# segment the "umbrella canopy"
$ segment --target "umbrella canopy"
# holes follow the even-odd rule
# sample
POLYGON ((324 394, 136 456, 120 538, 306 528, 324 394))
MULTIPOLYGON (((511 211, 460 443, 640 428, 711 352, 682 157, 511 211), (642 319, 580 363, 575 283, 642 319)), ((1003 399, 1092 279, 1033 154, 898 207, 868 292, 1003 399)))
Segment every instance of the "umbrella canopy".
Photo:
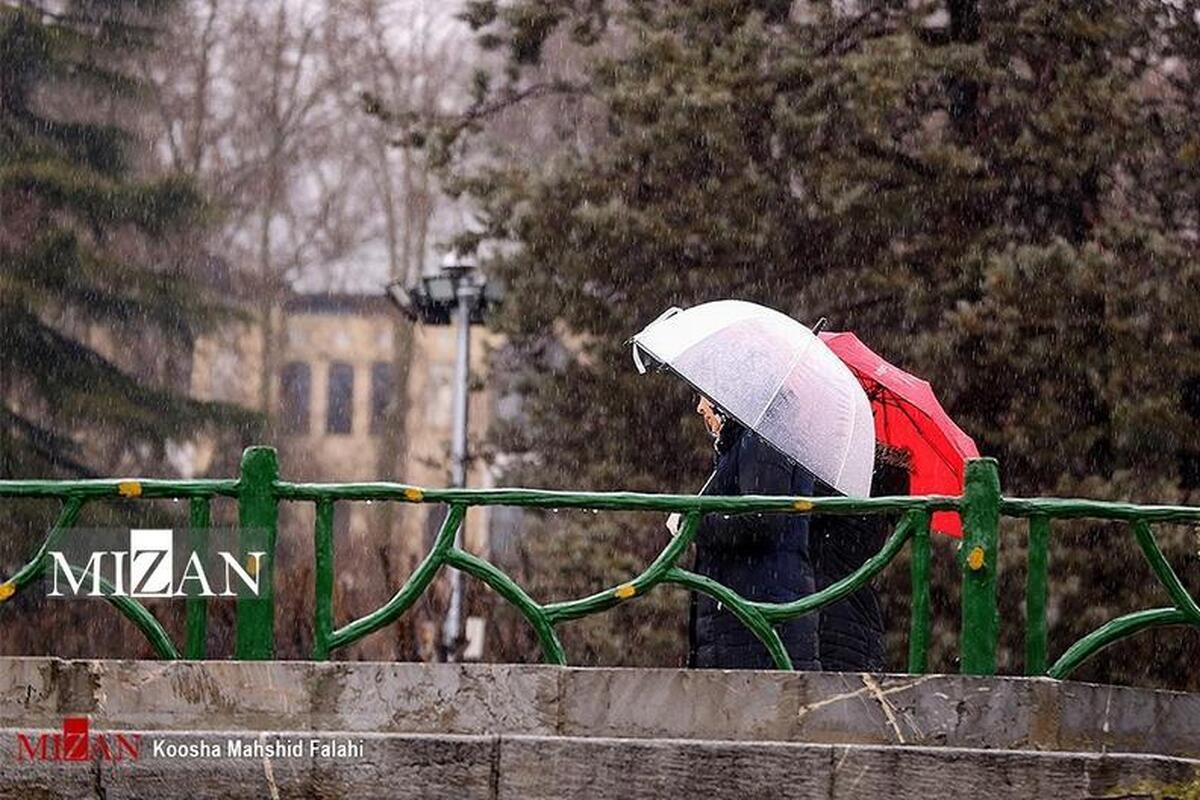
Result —
MULTIPOLYGON (((980 456, 975 443, 947 414, 936 397, 929 383, 890 364, 863 344, 854 333, 822 333, 819 338, 851 369, 862 384, 871 402, 875 421, 875 435, 882 442, 906 450, 910 456, 910 490, 912 494, 936 494, 957 495, 962 494, 966 460, 980 456)), ((935 512, 931 524, 935 530, 957 537, 962 537, 961 521, 957 512, 935 512)))
POLYGON ((868 396, 848 368, 807 327, 780 312, 749 302, 728 300, 707 303, 684 310, 672 308, 631 339, 635 362, 640 372, 645 372, 644 355, 676 373, 733 417, 835 489, 849 496, 868 497, 874 463, 874 428, 868 396))

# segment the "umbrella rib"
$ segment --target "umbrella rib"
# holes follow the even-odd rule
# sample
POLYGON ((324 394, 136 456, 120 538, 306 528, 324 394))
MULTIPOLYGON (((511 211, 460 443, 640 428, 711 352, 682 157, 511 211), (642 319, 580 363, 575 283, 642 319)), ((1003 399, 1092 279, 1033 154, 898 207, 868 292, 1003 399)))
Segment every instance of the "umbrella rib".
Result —
MULTIPOLYGON (((920 433, 920 427, 918 422, 909 411, 911 404, 899 403, 893 405, 913 424, 915 429, 920 433)), ((938 448, 930 448, 946 466, 953 471, 957 469, 954 463, 947 458, 938 448)), ((928 421, 935 422, 930 415, 922 413, 928 421)), ((928 442, 929 438, 923 435, 921 437, 928 442)))
POLYGON ((806 339, 806 346, 795 354, 787 369, 783 371, 782 376, 772 391, 754 423, 749 428, 757 430, 772 402, 779 392, 783 385, 803 356, 812 345, 812 340, 806 339))
MULTIPOLYGON (((852 370, 858 376, 861 382, 864 378, 873 384, 872 394, 877 395, 871 399, 883 406, 893 407, 899 410, 913 425, 915 430, 920 434, 921 428, 920 423, 914 417, 910 409, 918 411, 928 421, 940 428, 932 416, 909 401, 902 398, 895 392, 877 380, 866 375, 860 370, 852 370)), ((949 459, 937 448, 931 448, 944 465, 953 471, 957 469, 954 463, 949 459)), ((929 437, 922 435, 927 442, 929 437)))
MULTIPOLYGON (((845 466, 847 460, 849 456, 849 448, 846 447, 841 460, 838 471, 838 480, 840 482, 845 466)), ((858 414, 856 406, 858 404, 851 402, 851 409, 852 415, 850 429, 852 432, 855 428, 858 414)), ((872 472, 874 469, 874 453, 872 447, 872 472)), ((868 487, 868 495, 869 493, 869 485, 868 487)))

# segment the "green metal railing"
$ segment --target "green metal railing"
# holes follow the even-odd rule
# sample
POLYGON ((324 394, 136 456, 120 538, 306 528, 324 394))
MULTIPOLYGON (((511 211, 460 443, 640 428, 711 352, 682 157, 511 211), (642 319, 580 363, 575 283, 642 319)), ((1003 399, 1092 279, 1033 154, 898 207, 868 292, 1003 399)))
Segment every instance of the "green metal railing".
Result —
MULTIPOLYGON (((260 577, 263 597, 237 599, 235 658, 265 660, 274 657, 273 559, 280 501, 315 504, 314 659, 320 660, 399 619, 428 588, 442 568, 451 567, 477 578, 518 609, 535 631, 547 662, 564 666, 568 659, 555 629, 559 624, 628 603, 664 584, 710 595, 728 607, 763 643, 779 669, 793 668, 775 626, 834 603, 860 588, 891 563, 906 546, 910 547, 911 608, 908 672, 926 672, 930 634, 930 517, 936 511, 959 511, 965 532, 958 556, 962 580, 960 646, 962 673, 981 675, 995 674, 1000 621, 996 596, 1001 517, 1029 519, 1028 576, 1026 591, 1026 673, 1064 678, 1088 658, 1115 641, 1156 625, 1200 625, 1200 609, 1167 561, 1152 534, 1151 523, 1200 523, 1200 507, 1146 506, 1084 500, 1003 498, 994 459, 976 459, 968 464, 964 495, 857 499, 750 496, 728 497, 626 493, 590 493, 516 489, 428 489, 396 483, 312 484, 280 480, 275 450, 258 446, 245 451, 239 480, 152 480, 0 481, 0 498, 53 498, 62 501, 61 513, 34 557, 0 588, 0 604, 35 581, 47 569, 49 551, 76 522, 86 503, 111 498, 188 499, 193 533, 209 527, 213 498, 236 499, 241 530, 267 531, 268 568, 260 577), (455 546, 455 535, 472 506, 513 506, 529 508, 678 512, 684 516, 678 531, 644 571, 625 582, 581 598, 540 604, 494 564, 455 546), (881 549, 852 574, 819 592, 785 604, 750 601, 722 584, 678 566, 695 537, 703 515, 712 513, 889 514, 900 519, 881 549), (1126 521, 1172 604, 1115 618, 1073 644, 1049 668, 1046 615, 1052 519, 1085 518, 1126 521), (449 510, 429 552, 391 599, 365 616, 335 628, 333 601, 335 577, 333 521, 336 502, 379 501, 446 504, 449 510)), ((157 619, 133 597, 109 597, 109 602, 140 629, 160 657, 198 659, 206 656, 207 604, 203 598, 187 598, 184 647, 182 655, 157 619)))

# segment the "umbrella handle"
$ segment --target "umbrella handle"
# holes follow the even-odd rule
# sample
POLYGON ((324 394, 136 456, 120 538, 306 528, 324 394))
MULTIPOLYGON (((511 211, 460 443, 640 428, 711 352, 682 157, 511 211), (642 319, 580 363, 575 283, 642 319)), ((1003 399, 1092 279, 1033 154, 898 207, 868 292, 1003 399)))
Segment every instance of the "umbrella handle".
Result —
POLYGON ((635 341, 632 346, 632 353, 635 366, 639 375, 644 375, 646 371, 638 345, 635 341))
MULTIPOLYGON (((669 515, 665 524, 669 532, 674 536, 678 534, 680 522, 683 516, 678 512, 669 515)), ((715 469, 697 493, 698 496, 703 496, 716 475, 715 469)))
MULTIPOLYGON (((635 335, 627 343, 632 343, 632 352, 635 366, 639 374, 645 374, 646 370, 641 355, 635 335)), ((681 312, 681 308, 672 306, 661 314, 646 327, 647 329, 657 323, 681 312)))
POLYGON ((666 310, 650 323, 652 325, 671 317, 681 312, 681 307, 673 306, 666 310))

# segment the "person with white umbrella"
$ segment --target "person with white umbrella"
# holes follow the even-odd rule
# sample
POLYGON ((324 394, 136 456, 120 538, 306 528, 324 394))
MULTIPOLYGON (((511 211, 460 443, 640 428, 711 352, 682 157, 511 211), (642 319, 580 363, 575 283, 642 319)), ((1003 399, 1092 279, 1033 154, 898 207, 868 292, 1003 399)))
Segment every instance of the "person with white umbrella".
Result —
MULTIPOLYGON (((869 494, 874 458, 874 427, 869 401, 854 375, 806 326, 774 310, 741 301, 720 301, 665 313, 631 339, 635 362, 643 373, 648 360, 680 376, 700 394, 698 407, 716 441, 715 470, 702 491, 707 494, 812 496, 817 479, 841 494, 861 497, 869 494)), ((758 602, 788 602, 815 591, 815 577, 809 550, 807 514, 768 514, 764 515, 707 515, 697 532, 695 570, 758 602)), ((763 644, 731 613, 707 596, 694 596, 690 624, 689 666, 704 668, 770 668, 773 664, 763 644)), ((796 669, 821 669, 816 616, 808 616, 782 624, 778 631, 796 669)))

